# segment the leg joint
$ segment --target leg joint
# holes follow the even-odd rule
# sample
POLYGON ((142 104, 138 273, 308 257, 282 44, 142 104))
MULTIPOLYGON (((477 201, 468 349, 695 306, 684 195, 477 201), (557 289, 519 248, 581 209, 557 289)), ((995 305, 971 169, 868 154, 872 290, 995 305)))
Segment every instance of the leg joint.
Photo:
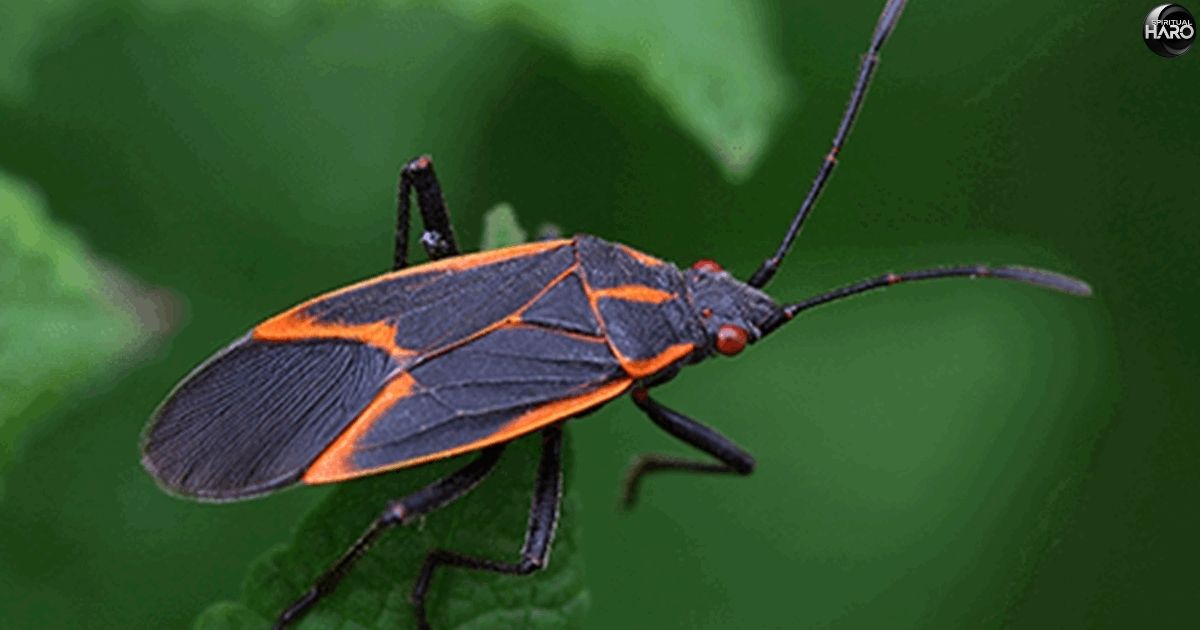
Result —
POLYGON ((529 575, 546 567, 546 561, 540 558, 523 558, 519 564, 516 567, 515 573, 518 575, 529 575))
POLYGON ((431 158, 427 155, 421 155, 409 161, 403 168, 404 172, 409 173, 424 171, 429 169, 431 165, 431 158))
POLYGON ((397 500, 389 503, 379 518, 380 522, 386 525, 395 525, 404 524, 410 515, 406 505, 403 501, 397 500))

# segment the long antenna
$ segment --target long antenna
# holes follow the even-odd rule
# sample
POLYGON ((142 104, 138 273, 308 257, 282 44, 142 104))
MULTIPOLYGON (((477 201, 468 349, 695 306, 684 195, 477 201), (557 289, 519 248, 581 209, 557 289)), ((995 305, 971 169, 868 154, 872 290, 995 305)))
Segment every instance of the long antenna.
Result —
POLYGON ((1093 290, 1087 283, 1072 277, 1049 271, 1034 268, 1011 266, 993 268, 982 265, 948 267, 919 270, 898 274, 890 273, 839 288, 784 306, 777 316, 762 326, 761 334, 765 335, 787 322, 801 312, 818 306, 866 292, 910 281, 929 280, 954 277, 993 278, 1022 282, 1078 296, 1090 296, 1093 290))
POLYGON ((905 0, 889 0, 882 12, 876 26, 870 47, 862 60, 854 87, 830 149, 823 161, 807 195, 795 215, 783 240, 773 256, 765 260, 749 279, 748 284, 757 288, 763 288, 774 276, 797 236, 837 163, 837 157, 847 138, 864 100, 868 86, 879 60, 879 51, 895 26, 905 4, 905 0))

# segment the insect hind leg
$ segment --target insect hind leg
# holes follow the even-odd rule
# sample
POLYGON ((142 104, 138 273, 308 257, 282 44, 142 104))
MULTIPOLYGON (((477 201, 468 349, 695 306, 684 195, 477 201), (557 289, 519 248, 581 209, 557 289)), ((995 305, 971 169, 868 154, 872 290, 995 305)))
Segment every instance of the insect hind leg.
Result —
POLYGON ((459 254, 448 212, 431 160, 428 156, 420 156, 407 163, 401 170, 397 190, 397 216, 393 270, 400 270, 408 265, 407 255, 410 224, 411 196, 415 190, 424 228, 420 241, 431 261, 459 254))
POLYGON ((561 507, 562 473, 561 453, 562 435, 561 426, 555 425, 542 430, 543 443, 525 539, 521 552, 521 559, 516 562, 502 562, 474 557, 442 549, 434 550, 427 556, 410 596, 418 619, 418 627, 424 630, 430 627, 427 619, 425 605, 432 577, 438 567, 445 566, 515 575, 528 575, 542 569, 547 565, 561 507))
POLYGON ((622 506, 629 510, 636 502, 640 483, 645 475, 654 472, 672 470, 697 473, 749 475, 755 469, 755 461, 753 456, 714 430, 651 399, 645 389, 635 389, 632 397, 635 403, 654 423, 671 435, 713 457, 716 461, 700 461, 668 455, 652 454, 639 455, 630 467, 625 480, 622 497, 622 506))
POLYGON ((275 630, 280 630, 299 621, 320 599, 333 591, 352 567, 386 531, 398 525, 403 525, 444 506, 464 495, 485 479, 492 472, 499 459, 505 445, 498 445, 483 450, 479 456, 461 469, 402 498, 391 502, 352 546, 325 573, 321 575, 308 591, 290 605, 279 615, 274 626, 275 630))

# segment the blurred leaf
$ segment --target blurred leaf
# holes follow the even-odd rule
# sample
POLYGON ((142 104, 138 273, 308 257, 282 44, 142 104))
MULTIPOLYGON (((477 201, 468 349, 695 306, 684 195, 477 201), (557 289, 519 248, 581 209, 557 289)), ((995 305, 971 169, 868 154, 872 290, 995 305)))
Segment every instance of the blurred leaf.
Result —
MULTIPOLYGON (((583 65, 610 67, 629 72, 649 94, 661 102, 677 123, 705 148, 733 180, 747 176, 769 140, 769 132, 787 104, 790 82, 766 32, 766 9, 756 0, 678 0, 661 2, 562 0, 452 0, 435 5, 469 20, 489 26, 508 21, 560 46, 583 65)), ((49 2, 7 2, 0 5, 0 94, 23 96, 28 91, 30 67, 42 38, 87 4, 72 0, 49 2)), ((296 13, 297 0, 275 0, 243 6, 218 4, 201 0, 143 0, 157 11, 179 11, 200 6, 235 19, 253 18, 280 25, 296 13)), ((389 0, 390 6, 411 6, 415 0, 389 0)))
POLYGON ((55 0, 43 2, 0 2, 0 96, 26 96, 30 87, 31 65, 38 51, 38 46, 45 33, 51 32, 81 4, 78 0, 55 0))
POLYGON ((484 224, 481 250, 495 249, 524 242, 527 238, 527 232, 519 225, 513 208, 508 204, 500 204, 488 211, 484 217, 484 224))
POLYGON ((90 260, 82 243, 69 232, 53 224, 43 209, 43 202, 32 189, 0 172, 0 297, 0 400, 0 472, 11 457, 21 432, 43 411, 81 383, 100 374, 103 366, 138 343, 140 337, 133 296, 115 292, 113 282, 90 260))
MULTIPOLYGON (((408 595, 427 552, 440 547, 486 558, 515 560, 523 543, 540 441, 535 435, 510 447, 494 473, 472 494, 432 514, 416 525, 392 530, 358 562, 334 592, 319 603, 302 620, 298 628, 401 628, 416 627, 408 595)), ((396 474, 385 474, 341 484, 304 519, 290 544, 274 549, 253 563, 240 602, 218 602, 202 613, 195 626, 201 630, 223 630, 266 627, 275 616, 310 587, 313 581, 352 544, 389 501, 403 496, 463 465, 463 458, 396 474)), ((481 630, 488 628, 558 628, 579 626, 588 604, 580 556, 577 552, 577 500, 568 477, 561 518, 549 567, 531 577, 515 577, 483 572, 449 569, 438 572, 426 606, 433 627, 481 630)), ((504 203, 486 213, 483 242, 486 249, 516 244, 526 237, 510 206, 504 203)), ((569 444, 564 453, 565 475, 570 476, 571 456, 569 444)))
POLYGON ((790 84, 765 31, 766 9, 756 1, 708 0, 681 0, 654 2, 627 0, 604 2, 545 0, 452 0, 441 5, 469 18, 487 23, 499 19, 513 22, 559 44, 585 65, 614 67, 628 71, 665 106, 679 125, 698 140, 734 180, 747 176, 768 142, 769 132, 786 105, 790 84))

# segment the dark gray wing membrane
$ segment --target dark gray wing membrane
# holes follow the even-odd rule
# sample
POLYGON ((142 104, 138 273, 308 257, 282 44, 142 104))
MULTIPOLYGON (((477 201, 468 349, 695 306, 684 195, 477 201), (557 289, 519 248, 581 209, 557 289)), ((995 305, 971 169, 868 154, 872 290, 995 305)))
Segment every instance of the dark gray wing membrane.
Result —
POLYGON ((425 457, 483 440, 559 400, 585 396, 609 386, 613 397, 624 389, 614 385, 628 379, 602 338, 590 338, 529 325, 518 325, 499 329, 419 365, 408 371, 415 382, 411 392, 373 422, 353 447, 353 469, 370 470, 425 457))
POLYGON ((667 263, 647 265, 637 260, 623 247, 596 237, 587 235, 578 235, 576 239, 579 260, 586 271, 587 281, 591 289, 600 289, 632 284, 640 285, 675 293, 682 289, 682 279, 677 268, 667 263))
POLYGON ((560 281, 521 314, 522 321, 547 327, 599 337, 603 333, 585 293, 581 279, 577 271, 560 281))
POLYGON ((426 351, 463 339, 512 314, 531 300, 552 281, 567 270, 575 261, 574 248, 565 244, 538 253, 510 258, 472 268, 407 274, 373 283, 314 303, 307 308, 307 314, 319 321, 341 324, 357 324, 385 321, 396 326, 396 345, 417 352, 426 351))
POLYGON ((187 496, 220 500, 253 496, 297 481, 309 463, 337 437, 374 396, 396 364, 386 352, 361 343, 341 340, 318 340, 282 343, 255 341, 246 336, 204 364, 183 381, 158 410, 143 441, 143 463, 170 490, 187 496))
POLYGON ((633 285, 655 289, 676 295, 676 299, 658 303, 643 303, 619 299, 599 298, 597 306, 611 344, 627 359, 643 359, 655 357, 675 344, 690 343, 701 347, 706 341, 707 336, 686 296, 688 292, 684 278, 677 268, 667 263, 648 265, 641 263, 620 246, 595 237, 581 236, 578 240, 579 257, 589 287, 593 290, 633 285))
MULTIPOLYGON (((564 243, 463 268, 436 268, 386 276, 302 305, 277 317, 284 324, 270 327, 272 337, 245 336, 198 368, 182 382, 157 411, 144 438, 143 464, 166 488, 183 495, 217 500, 250 497, 299 481, 309 466, 358 418, 385 385, 408 365, 421 365, 416 371, 438 382, 437 366, 467 355, 483 361, 487 353, 473 341, 425 364, 425 359, 516 313, 575 263, 574 247, 564 243), (416 357, 398 357, 357 337, 353 325, 385 322, 395 326, 397 346, 414 350, 416 357), (303 324, 288 329, 292 320, 303 324)), ((575 385, 596 380, 560 353, 546 363, 570 371, 565 378, 575 385)), ((527 367, 513 357, 507 364, 511 378, 528 380, 560 378, 519 372, 527 367)), ((498 381, 476 387, 478 397, 507 395, 498 381)), ((428 400, 452 399, 467 386, 451 384, 428 400)), ((468 426, 487 426, 490 420, 465 414, 468 426)), ((527 345, 510 351, 537 354, 540 350, 527 345)), ((472 366, 464 374, 500 367, 472 366)), ((495 337, 482 344, 496 353, 495 337)), ((435 431, 424 435, 431 441, 445 435, 435 431)), ((586 352, 575 351, 583 362, 590 361, 586 352)), ((545 380, 547 396, 555 381, 545 380)), ((445 413, 429 421, 446 422, 445 413)), ((518 387, 515 405, 524 400, 518 387)), ((613 360, 597 354, 594 361, 613 360)), ((413 444, 426 444, 415 436, 413 444)))

